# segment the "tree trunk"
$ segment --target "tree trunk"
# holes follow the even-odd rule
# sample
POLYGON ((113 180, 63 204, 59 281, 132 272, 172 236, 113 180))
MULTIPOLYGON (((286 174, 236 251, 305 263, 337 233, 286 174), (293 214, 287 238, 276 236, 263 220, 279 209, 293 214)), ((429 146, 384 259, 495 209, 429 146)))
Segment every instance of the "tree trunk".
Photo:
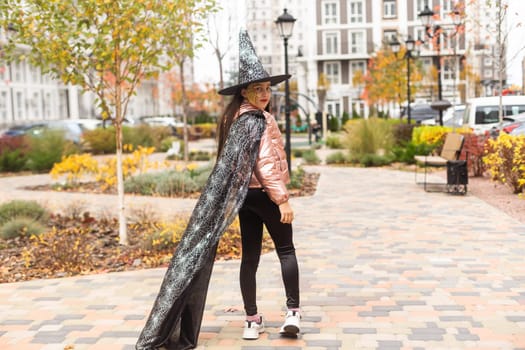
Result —
POLYGON ((115 121, 114 119, 116 138, 116 155, 117 161, 116 168, 117 182, 118 204, 119 234, 119 244, 128 245, 127 225, 126 220, 124 198, 124 184, 122 164, 123 164, 122 159, 123 155, 122 148, 123 150, 122 131, 123 116, 122 113, 122 102, 121 97, 122 93, 119 78, 116 82, 115 93, 116 100, 115 103, 115 121))
POLYGON ((189 149, 188 130, 189 126, 187 124, 188 120, 187 116, 186 93, 185 87, 184 70, 184 60, 181 60, 180 65, 180 69, 181 91, 181 100, 183 112, 183 122, 184 126, 183 131, 184 155, 184 161, 187 162, 189 161, 189 149))

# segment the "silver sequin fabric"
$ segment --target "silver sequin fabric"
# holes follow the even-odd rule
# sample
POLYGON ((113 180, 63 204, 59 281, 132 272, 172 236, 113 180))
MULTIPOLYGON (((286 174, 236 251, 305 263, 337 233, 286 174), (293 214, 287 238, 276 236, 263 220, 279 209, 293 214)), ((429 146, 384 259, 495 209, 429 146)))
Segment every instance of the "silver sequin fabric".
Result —
POLYGON ((265 128, 265 120, 262 113, 250 112, 240 116, 232 125, 221 155, 218 159, 191 216, 185 231, 168 267, 153 307, 136 345, 136 350, 154 350, 162 345, 167 349, 189 349, 196 346, 210 276, 219 239, 236 216, 245 199, 250 179, 257 156, 261 138, 265 128))

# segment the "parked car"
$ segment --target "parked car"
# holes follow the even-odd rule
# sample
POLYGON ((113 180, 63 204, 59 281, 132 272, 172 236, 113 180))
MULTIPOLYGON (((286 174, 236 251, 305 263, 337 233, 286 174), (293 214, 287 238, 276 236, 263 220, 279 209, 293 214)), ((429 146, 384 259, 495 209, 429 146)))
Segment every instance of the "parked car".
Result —
MULTIPOLYGON (((410 106, 411 116, 411 120, 417 124, 421 124, 424 120, 434 120, 439 117, 439 112, 431 108, 429 104, 411 104, 410 106)), ((401 118, 407 118, 407 108, 404 108, 401 114, 401 118)))
POLYGON ((57 130, 63 133, 65 139, 73 142, 77 144, 81 142, 81 138, 84 131, 80 123, 75 120, 53 120, 49 121, 44 121, 21 125, 13 126, 4 132, 2 136, 3 137, 32 136, 39 136, 46 130, 57 130))
MULTIPOLYGON (((465 105, 462 104, 458 105, 454 105, 443 112, 443 126, 457 127, 461 127, 463 123, 464 112, 465 110, 465 105)), ((425 120, 420 124, 429 125, 439 125, 439 112, 435 119, 429 119, 425 120)))
MULTIPOLYGON (((494 131, 499 132, 498 128, 500 127, 500 114, 499 110, 500 100, 500 96, 488 97, 474 98, 467 101, 465 113, 464 114, 463 125, 470 127, 474 133, 480 134, 488 132, 494 133, 494 131)), ((525 112, 525 96, 502 96, 502 108, 503 118, 508 121, 517 115, 525 112)))
POLYGON ((521 136, 525 136, 525 122, 520 122, 518 126, 513 129, 509 132, 510 135, 521 136))

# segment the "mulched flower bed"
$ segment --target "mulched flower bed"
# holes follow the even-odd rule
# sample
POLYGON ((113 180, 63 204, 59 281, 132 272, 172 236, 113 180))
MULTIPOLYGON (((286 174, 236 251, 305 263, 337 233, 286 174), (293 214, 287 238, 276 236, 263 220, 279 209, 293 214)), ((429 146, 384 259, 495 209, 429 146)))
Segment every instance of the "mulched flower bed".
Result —
MULTIPOLYGON (((0 240, 0 283, 24 281, 34 279, 51 278, 129 270, 167 266, 173 252, 173 247, 164 250, 154 249, 145 245, 144 232, 153 232, 158 223, 144 222, 136 222, 128 224, 129 245, 118 244, 118 223, 115 218, 95 218, 85 213, 74 217, 69 217, 53 214, 47 224, 51 233, 46 233, 49 241, 43 242, 35 238, 23 236, 8 240, 0 240)), ((219 260, 240 258, 240 238, 237 227, 229 229, 221 239, 217 255, 219 260)), ((301 188, 290 191, 292 197, 307 196, 315 193, 319 174, 306 172, 301 188)), ((264 251, 270 251, 273 247, 269 237, 265 234, 264 251)), ((79 189, 83 192, 97 192, 92 184, 79 189)), ((53 190, 52 186, 39 186, 34 190, 53 190)), ((198 193, 191 196, 197 197, 198 193)), ((73 189, 61 189, 71 191, 73 189)))

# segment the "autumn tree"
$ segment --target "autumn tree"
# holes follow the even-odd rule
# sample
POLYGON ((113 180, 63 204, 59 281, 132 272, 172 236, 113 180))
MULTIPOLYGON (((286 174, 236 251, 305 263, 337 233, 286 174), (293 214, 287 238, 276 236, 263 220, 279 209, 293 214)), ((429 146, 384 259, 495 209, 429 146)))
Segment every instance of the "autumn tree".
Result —
MULTIPOLYGON (((402 47, 399 53, 395 53, 389 48, 384 48, 377 51, 374 54, 369 60, 367 70, 364 72, 359 71, 354 74, 353 83, 355 85, 364 87, 362 96, 369 106, 374 106, 387 104, 393 102, 401 104, 401 102, 407 100, 407 60, 404 58, 406 53, 406 48, 402 47)), ((416 83, 422 79, 421 68, 412 58, 410 61, 411 67, 410 82, 411 96, 415 96, 417 85, 416 83)))
POLYGON ((125 212, 122 164, 122 123, 126 115, 128 105, 142 80, 156 77, 160 70, 170 68, 174 63, 172 52, 183 53, 191 48, 194 37, 202 28, 203 16, 214 9, 215 0, 80 0, 71 1, 55 0, 2 0, 0 7, 0 24, 3 29, 11 28, 10 42, 4 47, 6 60, 27 59, 34 66, 40 67, 42 71, 62 80, 66 84, 78 85, 85 91, 89 91, 97 95, 97 103, 103 117, 112 120, 116 131, 116 142, 119 237, 121 244, 128 244, 125 212))

